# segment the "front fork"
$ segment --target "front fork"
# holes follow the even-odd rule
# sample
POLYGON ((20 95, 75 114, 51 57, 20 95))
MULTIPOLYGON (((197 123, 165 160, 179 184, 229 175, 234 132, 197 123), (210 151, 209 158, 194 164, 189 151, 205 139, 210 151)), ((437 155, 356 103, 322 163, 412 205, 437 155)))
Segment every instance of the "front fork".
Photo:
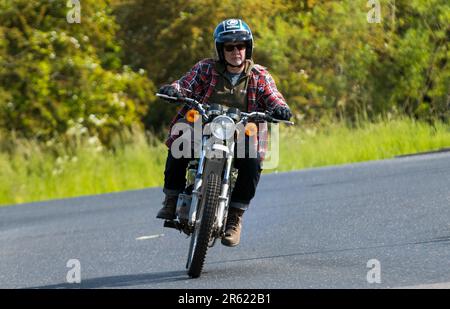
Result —
POLYGON ((195 228, 195 224, 197 213, 198 203, 201 199, 201 193, 202 179, 204 168, 205 163, 206 151, 204 146, 206 142, 206 138, 204 135, 202 143, 203 145, 198 165, 198 169, 195 178, 194 186, 192 192, 192 197, 191 204, 189 212, 189 218, 188 222, 189 226, 195 228))
MULTIPOLYGON (((224 174, 222 182, 222 186, 221 193, 219 197, 219 204, 217 216, 217 229, 221 235, 223 231, 224 220, 226 215, 228 211, 229 199, 229 193, 231 185, 231 171, 233 160, 233 153, 230 151, 227 155, 227 160, 225 166, 224 174)), ((234 141, 230 148, 230 149, 234 149, 234 141)))
POLYGON ((209 243, 209 247, 213 247, 217 239, 222 237, 224 233, 224 225, 226 217, 228 212, 229 200, 229 194, 232 189, 232 184, 233 186, 231 175, 232 168, 234 156, 233 157, 234 141, 228 146, 222 147, 224 146, 220 145, 220 150, 224 150, 224 154, 226 155, 226 159, 223 171, 222 183, 221 192, 219 196, 219 203, 216 215, 212 241, 209 243))
MULTIPOLYGON (((234 141, 232 141, 229 146, 226 146, 218 144, 213 144, 209 150, 208 147, 203 147, 198 166, 198 170, 195 179, 194 187, 192 193, 192 200, 189 215, 189 224, 193 231, 197 222, 196 222, 198 207, 202 197, 202 193, 203 177, 205 172, 208 173, 208 170, 205 171, 206 157, 206 151, 223 151, 226 160, 222 171, 215 171, 223 175, 222 182, 221 192, 219 196, 219 204, 216 216, 215 232, 214 233, 215 239, 222 236, 225 219, 228 210, 230 189, 232 184, 231 175, 233 160, 234 141)), ((203 145, 206 145, 208 139, 204 136, 203 145)))

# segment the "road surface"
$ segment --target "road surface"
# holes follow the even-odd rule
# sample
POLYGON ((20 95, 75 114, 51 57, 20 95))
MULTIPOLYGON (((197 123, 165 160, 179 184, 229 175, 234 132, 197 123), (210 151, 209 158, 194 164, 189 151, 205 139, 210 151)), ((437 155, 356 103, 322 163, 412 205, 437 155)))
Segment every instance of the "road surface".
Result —
POLYGON ((450 288, 450 153, 440 153, 388 160, 263 175, 251 208, 245 215, 241 243, 238 247, 229 248, 217 243, 208 253, 202 276, 198 279, 189 279, 184 269, 190 240, 175 230, 162 227, 162 221, 154 218, 164 196, 161 189, 157 188, 18 205, 0 208, 0 288, 270 288, 384 288, 415 287, 450 288), (81 284, 67 284, 67 274, 78 267, 67 262, 74 259, 79 260, 81 284))

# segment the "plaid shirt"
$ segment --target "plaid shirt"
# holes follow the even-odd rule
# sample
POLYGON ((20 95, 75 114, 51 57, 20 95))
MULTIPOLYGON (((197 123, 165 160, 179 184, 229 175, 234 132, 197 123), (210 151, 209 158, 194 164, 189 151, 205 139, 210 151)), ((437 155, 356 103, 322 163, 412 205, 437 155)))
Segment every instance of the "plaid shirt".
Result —
MULTIPOLYGON (((247 108, 247 112, 259 111, 263 112, 267 110, 272 111, 275 107, 280 105, 287 107, 286 101, 282 95, 278 90, 272 77, 268 71, 262 66, 255 64, 249 72, 249 80, 247 90, 247 97, 248 101, 247 108)), ((184 95, 188 97, 193 98, 202 103, 207 103, 213 91, 218 79, 219 75, 215 68, 216 61, 212 59, 204 59, 198 63, 180 79, 171 84, 184 95)), ((258 140, 254 139, 258 144, 258 152, 263 159, 267 149, 268 138, 267 129, 267 123, 259 124, 258 140)), ((174 124, 184 117, 189 108, 187 105, 184 105, 173 119, 170 126, 169 135, 165 143, 170 148, 173 141, 180 135, 171 135, 171 131, 174 124)))

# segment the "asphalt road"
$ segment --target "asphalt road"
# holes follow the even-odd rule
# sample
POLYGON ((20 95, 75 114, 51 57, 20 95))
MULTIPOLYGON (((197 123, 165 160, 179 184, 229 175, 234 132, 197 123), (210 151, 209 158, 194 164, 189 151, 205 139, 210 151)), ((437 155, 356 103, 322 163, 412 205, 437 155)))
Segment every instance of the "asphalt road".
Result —
POLYGON ((189 279, 184 269, 190 240, 175 230, 161 227, 163 222, 154 218, 164 196, 160 188, 26 204, 0 208, 0 288, 287 288, 380 288, 403 287, 450 287, 450 153, 435 154, 274 174, 263 175, 251 208, 245 215, 241 244, 234 248, 223 247, 219 242, 208 253, 202 276, 198 279, 189 279), (74 268, 66 265, 71 258, 80 261, 81 284, 69 284, 66 280, 67 273, 74 268), (369 283, 367 279, 368 272, 378 278, 381 283, 369 283))

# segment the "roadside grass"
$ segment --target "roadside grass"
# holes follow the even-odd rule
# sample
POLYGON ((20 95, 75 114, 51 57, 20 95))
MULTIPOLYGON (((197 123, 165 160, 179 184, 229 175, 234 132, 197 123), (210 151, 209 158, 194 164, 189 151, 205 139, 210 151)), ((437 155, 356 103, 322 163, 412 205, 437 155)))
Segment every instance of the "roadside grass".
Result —
POLYGON ((283 171, 322 166, 391 158, 400 155, 429 151, 450 147, 450 125, 438 122, 433 125, 423 122, 417 122, 407 118, 402 118, 390 121, 382 121, 374 123, 365 122, 352 129, 341 123, 334 123, 323 127, 298 129, 294 128, 287 128, 281 129, 280 140, 280 161, 277 171, 283 171))
POLYGON ((13 154, 0 153, 0 204, 12 204, 50 199, 112 192, 158 186, 162 185, 164 167, 167 149, 162 143, 148 142, 144 133, 134 133, 132 142, 119 147, 114 151, 106 151, 95 145, 84 143, 74 149, 69 149, 61 146, 51 150, 46 150, 35 142, 17 142, 16 149, 13 154))
MULTIPOLYGON (((23 140, 5 141, 13 145, 12 150, 0 152, 0 205, 4 205, 59 198, 161 186, 163 182, 163 173, 167 149, 163 144, 141 132, 130 133, 127 143, 116 143, 114 151, 106 151, 97 144, 78 140, 74 145, 54 147, 43 146, 36 142, 23 140)), ((265 170, 265 173, 372 160, 391 158, 398 155, 434 150, 450 146, 450 125, 441 123, 432 125, 404 118, 390 121, 382 121, 374 123, 363 123, 355 128, 350 128, 342 123, 334 123, 322 126, 299 126, 288 128, 284 127, 280 128, 280 163, 276 170, 265 170)))

